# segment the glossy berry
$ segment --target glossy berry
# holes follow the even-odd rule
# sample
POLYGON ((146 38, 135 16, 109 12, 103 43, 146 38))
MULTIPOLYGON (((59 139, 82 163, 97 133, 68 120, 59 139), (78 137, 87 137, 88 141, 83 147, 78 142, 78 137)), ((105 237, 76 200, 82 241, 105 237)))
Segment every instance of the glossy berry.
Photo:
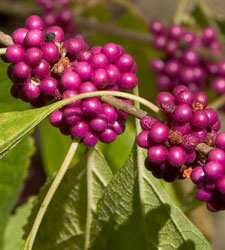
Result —
POLYGON ((165 146, 159 145, 155 145, 157 146, 153 146, 149 148, 148 153, 148 157, 151 162, 157 164, 159 164, 165 161, 167 157, 167 148, 165 146))
POLYGON ((104 45, 102 49, 102 51, 108 58, 109 62, 115 62, 115 60, 119 57, 120 53, 119 47, 114 43, 108 43, 104 45))
POLYGON ((53 41, 55 41, 62 42, 64 38, 64 33, 63 29, 57 26, 53 26, 49 27, 46 31, 46 34, 50 33, 54 33, 55 35, 55 37, 53 41))
POLYGON ((182 147, 178 146, 174 146, 172 147, 168 150, 168 154, 167 158, 170 164, 174 166, 178 167, 184 164, 186 160, 186 154, 182 147))
POLYGON ((24 56, 24 60, 29 66, 34 67, 38 66, 41 61, 43 57, 43 54, 41 50, 37 48, 31 48, 27 49, 24 56))
POLYGON ((52 63, 56 62, 59 58, 59 52, 58 48, 55 44, 54 42, 46 42, 46 43, 42 45, 41 49, 43 53, 43 58, 51 64, 52 63))
POLYGON ((56 90, 58 86, 58 82, 55 78, 51 77, 47 77, 43 79, 40 84, 40 88, 41 92, 47 95, 54 95, 55 91, 56 90))
POLYGON ((150 131, 150 136, 153 141, 157 143, 163 143, 167 140, 169 133, 169 128, 164 124, 159 122, 152 126, 151 130, 150 131))
POLYGON ((79 121, 81 122, 77 122, 73 127, 72 125, 71 132, 72 136, 76 137, 74 138, 78 138, 80 139, 85 137, 85 136, 88 132, 88 123, 83 121, 79 121))
POLYGON ((217 161, 211 161, 207 162, 204 168, 204 171, 207 176, 212 179, 217 179, 222 176, 224 172, 224 168, 222 164, 217 161))
POLYGON ((24 85, 23 87, 23 91, 27 99, 32 100, 38 98, 38 97, 40 94, 40 89, 38 85, 32 82, 28 79, 24 85))
POLYGON ((204 171, 202 166, 197 166, 192 170, 191 175, 191 179, 195 184, 199 184, 203 182, 205 175, 204 171))
POLYGON ((37 15, 33 15, 31 16, 30 16, 26 19, 25 26, 28 30, 32 30, 37 29, 42 31, 44 27, 44 23, 42 19, 38 16, 37 15))
POLYGON ((42 31, 38 29, 32 29, 34 30, 29 30, 26 35, 24 42, 26 46, 31 47, 41 47, 42 43, 43 45, 44 39, 44 35, 42 31))
POLYGON ((7 49, 6 52, 6 56, 7 60, 8 60, 13 63, 16 63, 22 60, 23 60, 24 54, 24 49, 21 45, 17 44, 12 44, 14 45, 10 45, 7 49))
POLYGON ((24 42, 26 35, 28 31, 28 29, 24 28, 19 28, 17 29, 13 32, 12 37, 14 43, 17 44, 24 46, 24 42))
POLYGON ((103 131, 100 135, 100 140, 103 142, 108 143, 113 142, 116 138, 116 133, 111 129, 107 128, 107 129, 103 131))
POLYGON ((223 150, 225 150, 225 132, 222 132, 217 134, 216 141, 215 142, 217 147, 223 150))
POLYGON ((82 82, 82 81, 79 75, 75 72, 71 71, 72 72, 67 72, 63 73, 61 79, 61 83, 62 87, 66 90, 73 90, 78 89, 82 82))
POLYGON ((50 118, 50 122, 53 126, 57 127, 61 127, 63 124, 63 112, 61 110, 57 110, 52 113, 51 114, 49 120, 50 118))

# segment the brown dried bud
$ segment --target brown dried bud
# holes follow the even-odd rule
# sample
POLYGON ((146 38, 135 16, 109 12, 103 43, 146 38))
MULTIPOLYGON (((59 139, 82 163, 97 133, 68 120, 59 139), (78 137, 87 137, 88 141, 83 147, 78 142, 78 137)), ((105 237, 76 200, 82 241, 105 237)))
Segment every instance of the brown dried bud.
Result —
POLYGON ((193 112, 200 110, 202 110, 204 107, 203 103, 199 101, 195 101, 192 105, 192 108, 193 112))
POLYGON ((59 60, 54 66, 52 70, 53 73, 58 74, 62 74, 64 72, 65 68, 70 67, 71 65, 70 61, 68 57, 63 57, 59 59, 59 60))
POLYGON ((183 170, 182 175, 183 178, 190 178, 192 170, 192 167, 187 167, 187 168, 183 170))
POLYGON ((172 144, 180 144, 183 140, 183 138, 182 133, 176 130, 170 130, 169 132, 168 141, 172 144))
POLYGON ((214 146, 215 144, 216 136, 216 132, 209 132, 209 134, 208 132, 205 140, 205 144, 207 144, 209 146, 214 146))

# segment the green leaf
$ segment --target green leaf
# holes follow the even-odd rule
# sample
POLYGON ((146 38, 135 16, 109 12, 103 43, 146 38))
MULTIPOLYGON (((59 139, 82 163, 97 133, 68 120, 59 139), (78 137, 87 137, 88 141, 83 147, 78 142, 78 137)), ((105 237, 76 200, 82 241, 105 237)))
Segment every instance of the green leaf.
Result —
MULTIPOLYGON (((26 137, 23 141, 14 148, 10 153, 0 160, 0 213, 1 217, 0 224, 0 249, 2 249, 2 242, 5 228, 7 224, 10 215, 13 209, 16 204, 21 191, 22 191, 24 181, 27 175, 28 168, 30 164, 30 158, 34 151, 34 145, 33 141, 31 137, 26 137)), ((14 110, 22 110, 27 109, 29 105, 10 96, 10 88, 12 84, 7 76, 7 64, 0 62, 0 112, 6 112, 14 110)), ((0 136, 0 141, 4 137, 4 133, 5 132, 1 131, 0 136)), ((13 241, 14 237, 10 240, 13 241)), ((10 126, 8 129, 11 130, 10 126)))
POLYGON ((158 180, 148 171, 144 168, 143 160, 146 155, 142 149, 138 149, 138 155, 135 147, 126 163, 115 175, 105 190, 104 194, 99 201, 92 225, 91 230, 91 239, 89 249, 94 250, 111 250, 130 249, 128 250, 152 249, 168 250, 177 249, 183 250, 200 249, 212 249, 204 237, 185 216, 178 207, 173 204, 158 180))
POLYGON ((5 231, 4 236, 4 240, 3 249, 1 250, 16 250, 21 248, 23 244, 24 240, 22 238, 24 232, 23 231, 23 226, 27 223, 27 219, 30 214, 32 207, 33 198, 31 198, 23 205, 16 210, 15 214, 13 214, 10 218, 5 231))
MULTIPOLYGON (((44 166, 45 171, 48 176, 51 176, 54 172, 58 170, 70 146, 71 142, 71 138, 70 136, 66 136, 61 133, 59 129, 54 127, 50 124, 48 119, 46 119, 41 122, 40 126, 41 138, 42 145, 41 150, 42 158, 44 166)), ((80 144, 72 161, 71 165, 75 165, 83 155, 86 148, 84 144, 80 144)))
MULTIPOLYGON (((97 203, 103 193, 104 189, 112 178, 112 174, 100 150, 95 148, 89 150, 89 151, 83 159, 73 168, 69 169, 54 196, 43 219, 33 246, 33 250, 46 250, 52 249, 56 250, 67 249, 85 249, 85 244, 87 244, 89 239, 89 231, 93 213, 96 209, 97 203)), ((49 181, 42 190, 39 196, 30 218, 29 223, 26 227, 26 233, 29 233, 32 224, 43 199, 51 183, 49 181)))

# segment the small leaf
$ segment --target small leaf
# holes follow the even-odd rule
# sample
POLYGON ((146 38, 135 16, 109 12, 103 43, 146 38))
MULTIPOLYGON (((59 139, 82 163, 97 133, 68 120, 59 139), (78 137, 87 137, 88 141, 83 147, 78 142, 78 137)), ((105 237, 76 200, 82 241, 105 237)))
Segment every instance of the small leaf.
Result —
MULTIPOLYGON (((83 159, 74 167, 68 170, 54 196, 43 219, 34 243, 33 250, 47 250, 52 249, 56 250, 67 249, 86 249, 84 246, 88 244, 89 236, 89 231, 93 213, 96 209, 97 203, 103 193, 104 189, 107 185, 112 177, 112 173, 105 160, 100 150, 95 148, 96 149, 89 149, 89 151, 83 159)), ((43 199, 51 183, 49 181, 42 190, 35 205, 28 223, 26 227, 26 234, 28 234, 30 230, 35 217, 43 199)))
POLYGON ((178 249, 182 250, 199 249, 212 249, 204 237, 185 216, 178 207, 173 204, 158 180, 154 178, 150 172, 146 170, 142 161, 145 156, 141 148, 137 156, 136 146, 126 163, 115 175, 105 190, 104 194, 99 201, 92 225, 91 230, 91 239, 89 249, 94 250, 118 250, 127 249, 132 250, 149 249, 172 250, 178 249))
POLYGON ((11 215, 4 234, 4 240, 3 249, 1 250, 16 250, 21 248, 23 244, 24 240, 22 239, 23 233, 23 226, 27 223, 27 219, 30 214, 32 208, 32 204, 33 198, 30 198, 27 202, 16 210, 15 214, 11 215))

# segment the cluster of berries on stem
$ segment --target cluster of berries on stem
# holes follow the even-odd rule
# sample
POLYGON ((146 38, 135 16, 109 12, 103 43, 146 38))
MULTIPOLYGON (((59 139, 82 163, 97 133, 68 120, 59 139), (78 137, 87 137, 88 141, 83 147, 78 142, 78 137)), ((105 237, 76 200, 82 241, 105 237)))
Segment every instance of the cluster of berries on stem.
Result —
MULTIPOLYGON (((90 48, 86 45, 85 41, 79 38, 72 38, 64 40, 63 30, 56 26, 48 27, 45 33, 43 32, 44 26, 42 19, 37 16, 30 16, 26 21, 26 27, 15 30, 12 36, 14 44, 8 47, 6 53, 6 58, 11 64, 8 68, 8 74, 13 83, 11 90, 11 94, 15 97, 31 103, 35 107, 43 106, 50 102, 58 100, 65 99, 84 93, 100 90, 117 91, 125 91, 133 89, 137 84, 137 78, 135 74, 137 69, 136 64, 131 56, 125 52, 123 47, 114 43, 108 43, 103 46, 95 46, 90 48)), ((58 127, 63 134, 67 135, 71 135, 75 138, 80 140, 88 146, 93 146, 100 140, 106 143, 114 141, 117 135, 121 134, 125 128, 125 123, 126 113, 118 110, 110 105, 102 102, 99 97, 94 97, 81 100, 73 101, 62 108, 52 113, 50 117, 50 121, 53 126, 58 127)), ((123 102, 132 103, 128 99, 123 102)))
POLYGON ((151 171, 156 178, 161 178, 168 182, 171 182, 177 179, 182 179, 190 177, 195 184, 197 184, 196 195, 199 200, 207 202, 207 208, 211 211, 216 211, 225 209, 225 151, 225 132, 217 133, 220 128, 220 123, 217 112, 211 108, 207 108, 208 98, 204 92, 196 92, 194 95, 185 85, 179 85, 173 89, 172 93, 166 92, 162 92, 157 95, 156 102, 165 116, 165 123, 161 122, 154 118, 149 116, 144 116, 140 121, 143 131, 138 135, 137 140, 138 145, 144 148, 148 149, 148 155, 145 161, 146 168, 151 171))
POLYGON ((212 87, 217 94, 221 94, 225 93, 225 60, 222 60, 220 56, 223 52, 223 48, 216 31, 213 27, 205 27, 202 31, 201 35, 199 36, 193 31, 187 30, 181 25, 173 24, 169 26, 165 26, 161 21, 153 21, 150 25, 149 29, 153 35, 152 44, 154 48, 165 52, 165 55, 163 59, 157 57, 152 59, 149 66, 157 73, 156 83, 158 88, 163 91, 170 91, 176 86, 182 84, 187 85, 192 92, 196 92, 207 87, 212 81, 212 87), (212 54, 220 58, 217 62, 213 59, 209 57, 205 58, 199 53, 200 49, 207 49, 212 54))

